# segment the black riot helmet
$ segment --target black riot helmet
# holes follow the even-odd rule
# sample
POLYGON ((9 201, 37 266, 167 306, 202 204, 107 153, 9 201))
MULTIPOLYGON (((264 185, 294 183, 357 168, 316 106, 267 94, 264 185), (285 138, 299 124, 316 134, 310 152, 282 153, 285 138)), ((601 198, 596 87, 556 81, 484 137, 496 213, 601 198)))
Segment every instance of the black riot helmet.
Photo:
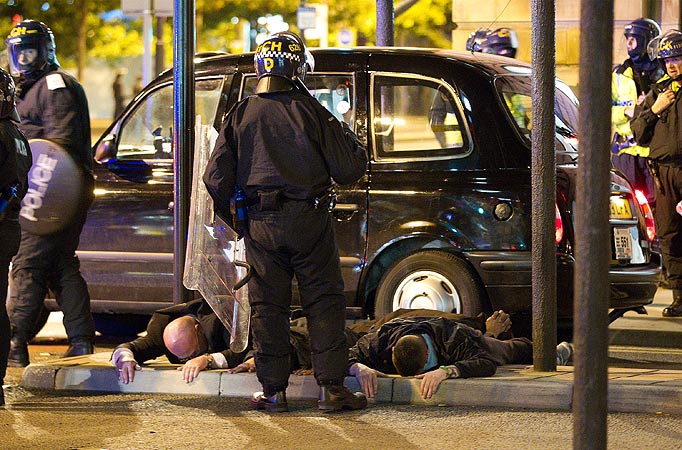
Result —
POLYGON ((627 37, 634 37, 637 42, 636 48, 627 52, 635 63, 641 62, 645 59, 649 59, 649 56, 647 52, 647 47, 652 40, 661 34, 661 27, 654 21, 647 18, 639 18, 626 25, 624 28, 624 35, 627 37))
POLYGON ((661 38, 658 44, 658 49, 657 56, 662 61, 666 59, 666 58, 682 56, 682 32, 675 30, 668 30, 661 38))
POLYGON ((485 38, 480 44, 481 52, 514 58, 518 47, 518 38, 516 32, 509 28, 499 28, 488 33, 485 38))
POLYGON ((470 34, 466 42, 466 46, 465 47, 467 51, 476 52, 481 52, 481 43, 485 40, 487 35, 491 31, 486 28, 480 28, 470 34))
POLYGON ((273 34, 257 47, 254 57, 254 65, 259 82, 256 93, 292 90, 293 84, 302 85, 306 75, 314 69, 314 59, 299 36, 292 32, 286 31, 273 34))
POLYGON ((17 112, 15 104, 15 84, 12 76, 0 67, 0 119, 9 118, 17 122, 20 122, 20 118, 17 112))
POLYGON ((39 74, 50 66, 55 67, 59 67, 55 51, 55 46, 54 37, 51 29, 42 22, 33 20, 25 20, 15 25, 11 30, 9 35, 6 40, 6 44, 8 49, 9 65, 12 75, 17 76, 21 75, 30 76, 34 76, 39 74), (28 61, 20 54, 26 50, 35 50, 35 56, 32 60, 28 61))

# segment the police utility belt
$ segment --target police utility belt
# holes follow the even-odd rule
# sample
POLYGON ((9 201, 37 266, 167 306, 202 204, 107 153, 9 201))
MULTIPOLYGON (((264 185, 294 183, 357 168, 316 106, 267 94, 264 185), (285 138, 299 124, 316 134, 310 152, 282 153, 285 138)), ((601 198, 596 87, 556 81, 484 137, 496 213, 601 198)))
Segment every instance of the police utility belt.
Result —
POLYGON ((325 209, 331 213, 336 203, 337 194, 334 187, 322 192, 312 199, 298 199, 286 196, 284 192, 280 190, 276 191, 260 192, 255 198, 246 198, 246 206, 249 207, 259 205, 261 211, 271 211, 280 209, 283 204, 290 202, 302 202, 310 205, 317 209, 325 209))

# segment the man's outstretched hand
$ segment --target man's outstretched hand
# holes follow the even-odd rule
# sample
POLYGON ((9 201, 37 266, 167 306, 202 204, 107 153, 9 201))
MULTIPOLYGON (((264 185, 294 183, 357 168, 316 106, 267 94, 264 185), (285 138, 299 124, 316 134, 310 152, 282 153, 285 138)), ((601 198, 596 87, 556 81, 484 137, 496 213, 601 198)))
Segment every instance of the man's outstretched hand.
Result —
POLYGON ((496 338, 501 334, 509 330, 512 324, 509 314, 508 314, 501 310, 493 312, 491 316, 486 320, 486 334, 496 338))
POLYGON ((364 394, 369 398, 374 398, 378 390, 378 377, 387 377, 387 375, 360 363, 354 363, 349 370, 349 374, 355 376, 359 383, 364 394))

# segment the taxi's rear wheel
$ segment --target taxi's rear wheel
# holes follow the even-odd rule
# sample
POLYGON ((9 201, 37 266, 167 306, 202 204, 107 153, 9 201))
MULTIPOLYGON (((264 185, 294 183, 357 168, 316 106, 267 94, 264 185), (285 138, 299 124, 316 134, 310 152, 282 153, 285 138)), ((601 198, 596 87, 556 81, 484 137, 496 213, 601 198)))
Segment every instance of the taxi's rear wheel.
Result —
POLYGON ((382 278, 376 295, 375 312, 376 318, 401 308, 412 309, 420 308, 459 313, 474 317, 483 310, 483 290, 477 276, 465 261, 452 254, 441 251, 428 250, 415 253, 393 264, 382 278))

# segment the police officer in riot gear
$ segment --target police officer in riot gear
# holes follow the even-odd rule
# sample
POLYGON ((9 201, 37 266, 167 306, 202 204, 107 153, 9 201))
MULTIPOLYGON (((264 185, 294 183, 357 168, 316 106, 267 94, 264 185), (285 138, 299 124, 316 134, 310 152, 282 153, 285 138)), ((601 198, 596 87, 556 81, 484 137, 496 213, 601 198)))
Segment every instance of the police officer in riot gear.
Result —
POLYGON ((614 69, 612 76, 612 124, 615 130, 612 145, 612 163, 614 167, 621 171, 635 188, 640 190, 646 195, 649 202, 654 205, 654 193, 653 180, 646 164, 646 158, 649 153, 648 147, 640 145, 634 140, 629 122, 633 116, 636 105, 641 102, 652 84, 665 74, 655 57, 650 57, 647 51, 648 44, 661 33, 659 25, 653 20, 646 18, 639 18, 626 25, 624 31, 629 58, 614 69))
POLYGON ((682 317, 682 216, 676 212, 676 206, 682 199, 682 141, 680 125, 682 118, 682 93, 682 32, 675 30, 670 30, 661 37, 658 47, 658 57, 666 69, 667 74, 653 85, 641 104, 636 109, 634 118, 630 123, 635 139, 638 143, 649 147, 649 157, 653 165, 656 179, 655 188, 656 206, 654 213, 664 263, 667 268, 669 285, 673 293, 673 303, 662 311, 664 317, 682 317))
POLYGON ((26 20, 14 26, 6 40, 10 68, 13 76, 18 77, 16 105, 22 123, 18 126, 28 139, 46 139, 61 145, 81 169, 85 187, 76 217, 56 234, 44 236, 22 230, 21 245, 12 265, 12 287, 9 312, 12 328, 12 336, 9 360, 10 365, 21 367, 29 364, 27 342, 31 338, 48 289, 52 290, 64 314, 64 324, 71 345, 64 356, 74 356, 92 353, 95 330, 90 308, 90 299, 86 284, 80 273, 78 259, 75 253, 93 194, 91 137, 88 104, 83 88, 74 77, 61 70, 56 56, 54 39, 51 29, 40 21, 26 20))
POLYGON ((28 184, 27 176, 32 163, 32 157, 28 141, 15 125, 20 120, 15 107, 15 85, 11 76, 4 70, 0 68, 0 406, 4 404, 4 393, 2 389, 3 380, 6 373, 11 334, 9 320, 6 309, 5 299, 7 295, 9 266, 11 259, 16 253, 19 247, 21 235, 18 217, 20 208, 20 202, 27 190, 28 184))
POLYGON ((338 121, 308 92, 303 83, 306 72, 313 69, 313 61, 299 36, 289 32, 271 35, 256 50, 254 61, 258 82, 256 93, 237 104, 226 117, 203 178, 219 215, 229 217, 229 202, 237 184, 243 189, 248 205, 248 228, 245 234, 246 258, 253 268, 253 275, 248 285, 251 310, 251 325, 257 373, 264 390, 253 395, 252 407, 273 412, 287 411, 286 392, 290 370, 289 321, 293 275, 297 278, 303 312, 308 320, 314 373, 321 390, 318 406, 323 410, 358 409, 366 407, 366 399, 362 393, 351 393, 342 385, 348 369, 348 350, 344 336, 345 302, 338 250, 336 246, 330 205, 332 181, 342 184, 354 182, 364 175, 367 160, 366 151, 352 131, 338 121))

